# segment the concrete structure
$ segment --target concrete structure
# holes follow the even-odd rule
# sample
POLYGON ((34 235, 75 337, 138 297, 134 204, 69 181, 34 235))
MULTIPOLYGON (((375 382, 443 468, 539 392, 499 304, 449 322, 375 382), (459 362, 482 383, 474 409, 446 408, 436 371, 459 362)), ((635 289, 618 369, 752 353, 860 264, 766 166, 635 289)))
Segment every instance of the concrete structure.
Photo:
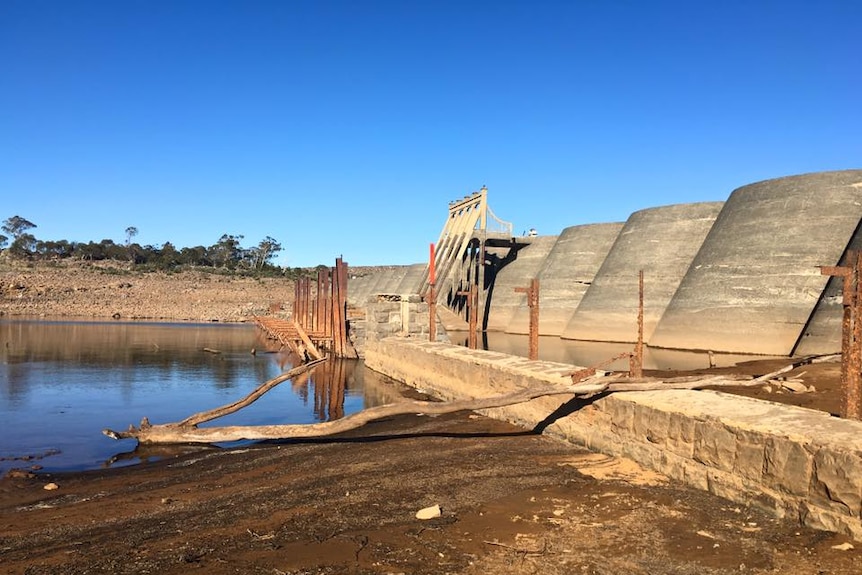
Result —
POLYGON ((490 293, 489 311, 486 326, 486 331, 505 331, 510 321, 518 309, 526 306, 526 294, 514 292, 515 288, 528 287, 531 280, 537 276, 546 258, 557 241, 558 236, 539 236, 531 238, 530 244, 520 249, 515 259, 504 266, 497 272, 493 289, 490 293))
POLYGON ((722 202, 671 205, 639 211, 630 216, 562 334, 562 338, 579 340, 633 342, 637 339, 638 293, 638 271, 644 270, 644 337, 647 342, 660 318, 722 207, 722 202))
MULTIPOLYGON (((813 528, 845 533, 862 542, 862 422, 834 418, 825 413, 709 391, 668 390, 610 394, 597 400, 571 404, 569 396, 544 397, 525 403, 483 412, 488 415, 560 437, 598 452, 627 457, 684 483, 734 501, 761 506, 813 528)), ((526 388, 567 385, 572 365, 529 361, 524 358, 413 339, 389 338, 368 344, 365 362, 368 367, 445 400, 501 395, 526 388)))
MULTIPOLYGON (((802 175, 764 181, 739 188, 732 193, 680 285, 649 343, 659 347, 784 355, 792 355, 828 282, 817 266, 837 264, 856 233, 862 214, 862 169, 802 175)), ((827 326, 827 316, 840 317, 840 302, 824 301, 815 315, 821 316, 816 325, 827 326)), ((828 335, 821 329, 814 339, 820 341, 819 349, 840 349, 840 331, 828 335), (830 345, 823 345, 825 337, 830 345)), ((814 342, 799 349, 814 347, 814 342)))
POLYGON ((399 286, 409 270, 408 266, 394 266, 391 270, 383 271, 384 279, 381 283, 378 289, 378 293, 401 293, 399 290, 399 286))
MULTIPOLYGON (((624 223, 609 223, 573 226, 563 230, 538 272, 540 299, 539 334, 561 336, 588 287, 592 282, 623 227, 624 223)), ((529 334, 529 309, 522 305, 516 310, 505 331, 509 333, 529 334)), ((525 286, 531 278, 526 278, 522 282, 525 286)))
MULTIPOLYGON (((809 320, 797 342, 793 354, 800 356, 836 353, 841 351, 843 304, 843 280, 839 278, 829 278, 826 286, 809 320)), ((858 228, 851 240, 847 251, 862 252, 862 236, 858 228)), ((849 263, 842 258, 842 265, 849 263)))
POLYGON ((427 264, 413 264, 408 267, 406 272, 396 289, 396 293, 401 294, 415 294, 419 293, 420 283, 425 270, 427 268, 427 264))
POLYGON ((377 274, 370 274, 348 280, 348 304, 361 307, 363 306, 371 289, 379 279, 377 274))
MULTIPOLYGON (((645 339, 652 348, 780 355, 838 352, 841 338, 841 281, 821 276, 818 265, 836 265, 847 249, 862 249, 862 169, 801 175, 755 183, 735 190, 726 203, 684 204, 647 209, 632 214, 603 258, 608 243, 620 224, 596 224, 566 228, 549 251, 546 237, 512 237, 474 228, 487 212, 486 190, 452 204, 438 252, 438 304, 465 318, 466 299, 456 294, 476 279, 496 277, 490 289, 480 292, 479 299, 488 331, 527 334, 529 317, 524 295, 513 292, 538 275, 540 286, 540 333, 569 340, 632 343, 636 337, 638 271, 645 272, 645 339), (480 270, 478 244, 485 240, 485 267, 480 270)), ((398 276, 392 268, 355 281, 348 290, 351 305, 362 305, 374 293, 421 293, 427 266, 417 263, 398 276), (414 275, 421 268, 423 277, 416 282, 414 275)))

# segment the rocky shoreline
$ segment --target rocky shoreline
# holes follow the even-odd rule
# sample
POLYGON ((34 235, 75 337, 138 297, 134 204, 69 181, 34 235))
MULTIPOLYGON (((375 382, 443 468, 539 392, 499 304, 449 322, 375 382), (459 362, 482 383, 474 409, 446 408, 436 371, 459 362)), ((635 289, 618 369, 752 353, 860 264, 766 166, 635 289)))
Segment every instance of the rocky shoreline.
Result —
POLYGON ((287 278, 254 278, 225 275, 201 271, 187 271, 175 273, 138 271, 121 262, 93 263, 76 261, 56 264, 7 264, 0 267, 0 315, 36 317, 55 317, 138 320, 243 322, 286 305, 293 297, 294 281, 287 278))

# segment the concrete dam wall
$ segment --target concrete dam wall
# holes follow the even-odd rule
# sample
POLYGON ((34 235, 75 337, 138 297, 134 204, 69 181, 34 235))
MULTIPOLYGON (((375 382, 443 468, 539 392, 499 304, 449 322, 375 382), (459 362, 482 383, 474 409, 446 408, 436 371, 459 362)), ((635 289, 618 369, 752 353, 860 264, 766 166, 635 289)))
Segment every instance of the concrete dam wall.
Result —
MULTIPOLYGON (((623 223, 575 225, 563 230, 538 272, 540 317, 539 322, 539 332, 543 335, 561 336, 587 289, 592 283, 597 273, 623 227, 623 223)), ((516 311, 506 328, 506 332, 516 334, 527 334, 529 330, 529 310, 522 304, 516 311)))
MULTIPOLYGON (((862 249, 862 169, 798 175, 764 181, 737 188, 726 201, 654 207, 633 213, 624 224, 595 224, 568 227, 558 236, 516 239, 530 241, 510 256, 498 271, 488 291, 486 330, 522 334, 528 331, 529 314, 524 294, 516 293, 514 287, 526 287, 534 277, 539 279, 539 333, 571 340, 632 343, 637 337, 638 271, 644 270, 644 340, 654 348, 783 355, 839 352, 841 337, 841 280, 822 276, 819 267, 839 264, 848 249, 862 249)), ((349 300, 354 305, 388 289, 404 293, 415 288, 413 276, 424 264, 400 268, 398 283, 391 276, 397 272, 389 269, 357 280, 348 290, 349 300)))
MULTIPOLYGON (((818 266, 837 264, 856 233, 862 214, 862 170, 802 175, 761 182, 742 187, 733 192, 699 251, 650 341, 651 346, 784 355, 791 355, 823 293, 828 277, 822 275, 818 266)), ((840 312, 840 305, 820 306, 824 314, 840 312)), ((832 351, 840 350, 840 330, 834 337, 832 351)))
POLYGON ((532 279, 537 276, 541 267, 551 250, 557 242, 558 236, 541 236, 532 238, 532 242, 518 251, 515 259, 500 269, 495 277, 493 287, 489 292, 490 302, 486 330, 491 331, 504 331, 518 310, 526 307, 526 294, 515 292, 515 288, 526 288, 532 279))
POLYGON ((564 339, 618 342, 633 342, 637 340, 637 328, 639 285, 638 270, 644 271, 644 337, 647 341, 686 272, 700 245, 712 226, 722 206, 720 202, 674 205, 638 211, 630 216, 562 334, 564 339))

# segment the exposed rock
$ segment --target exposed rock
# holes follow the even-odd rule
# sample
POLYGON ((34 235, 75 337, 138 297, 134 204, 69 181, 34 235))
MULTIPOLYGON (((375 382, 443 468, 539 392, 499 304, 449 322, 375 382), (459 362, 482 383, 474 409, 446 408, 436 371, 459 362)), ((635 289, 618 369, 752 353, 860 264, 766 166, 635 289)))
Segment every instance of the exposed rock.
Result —
POLYGON ((442 511, 439 505, 434 505, 419 510, 415 515, 417 519, 424 520, 432 519, 440 517, 442 515, 442 511))

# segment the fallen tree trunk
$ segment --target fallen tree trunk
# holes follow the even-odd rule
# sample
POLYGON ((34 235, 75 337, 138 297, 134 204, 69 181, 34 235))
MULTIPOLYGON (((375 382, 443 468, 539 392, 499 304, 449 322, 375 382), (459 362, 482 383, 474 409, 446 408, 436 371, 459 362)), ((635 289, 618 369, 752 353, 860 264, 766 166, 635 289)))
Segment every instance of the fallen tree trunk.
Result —
MULTIPOLYGON (((132 426, 126 431, 103 430, 104 434, 114 439, 134 439, 144 444, 189 443, 216 443, 242 440, 291 439, 327 436, 358 428, 369 422, 396 415, 413 414, 440 414, 500 407, 526 402, 543 396, 567 395, 584 399, 607 392, 683 389, 701 389, 707 387, 760 385, 811 360, 804 360, 757 378, 741 379, 724 376, 705 377, 693 379, 689 377, 664 380, 644 378, 635 380, 627 377, 595 376, 573 385, 523 390, 499 396, 443 402, 431 401, 407 401, 370 408, 337 420, 322 423, 251 426, 231 426, 200 428, 196 424, 230 413, 252 402, 275 385, 274 380, 284 381, 295 375, 294 370, 267 382, 254 391, 254 400, 245 399, 225 407, 192 416, 180 422, 156 425, 150 425, 145 419, 139 429, 132 426)), ((317 361, 300 367, 314 366, 317 361)))

